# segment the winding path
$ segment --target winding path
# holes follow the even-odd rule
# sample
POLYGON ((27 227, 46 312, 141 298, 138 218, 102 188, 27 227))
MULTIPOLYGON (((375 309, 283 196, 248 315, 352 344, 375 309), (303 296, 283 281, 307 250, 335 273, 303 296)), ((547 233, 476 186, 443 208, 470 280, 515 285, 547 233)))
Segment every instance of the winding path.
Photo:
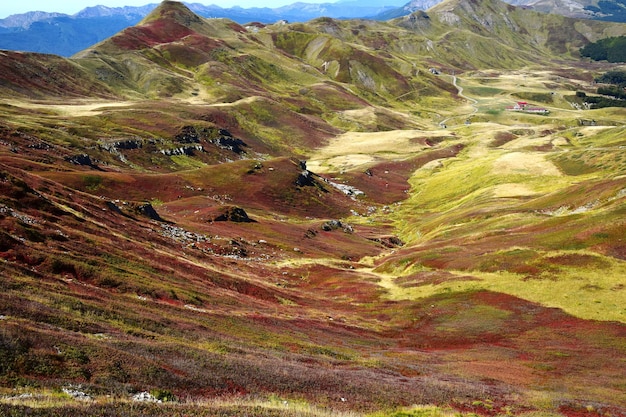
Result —
MULTIPOLYGON (((472 115, 476 114, 478 111, 478 107, 476 106, 478 102, 477 100, 467 96, 463 94, 463 88, 457 84, 457 78, 454 74, 452 77, 452 82, 454 86, 458 91, 458 96, 470 102, 473 110, 472 112, 467 114, 466 118, 468 118, 472 115)), ((442 127, 445 127, 448 121, 455 118, 464 116, 462 115, 454 115, 443 120, 438 124, 442 127)))

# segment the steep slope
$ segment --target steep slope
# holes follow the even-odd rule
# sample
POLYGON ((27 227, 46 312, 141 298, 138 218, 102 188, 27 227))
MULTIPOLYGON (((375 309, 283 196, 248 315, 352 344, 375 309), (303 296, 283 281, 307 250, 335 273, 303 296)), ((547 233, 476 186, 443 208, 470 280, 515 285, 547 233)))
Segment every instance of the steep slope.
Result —
POLYGON ((433 7, 426 12, 417 12, 409 16, 395 21, 399 25, 406 27, 424 35, 431 39, 427 49, 460 67, 477 66, 507 67, 522 66, 529 62, 539 62, 553 59, 555 55, 576 57, 579 49, 587 43, 603 37, 612 36, 625 30, 622 24, 606 24, 594 21, 579 20, 571 19, 556 15, 546 15, 512 6, 498 0, 481 1, 463 0, 446 0, 433 7), (452 58, 451 50, 455 52, 459 58, 452 58), (450 31, 452 25, 456 30, 450 31))
POLYGON ((0 93, 5 97, 19 97, 35 99, 58 97, 74 97, 113 98, 117 96, 109 86, 101 82, 83 67, 70 60, 52 55, 48 55, 5 51, 0 51, 0 71, 2 75, 0 81, 0 93))
MULTIPOLYGON (((572 18, 600 20, 616 22, 624 22, 624 15, 626 8, 622 0, 608 0, 599 2, 595 0, 508 0, 508 4, 542 13, 547 13, 559 15, 572 18)), ((408 15, 415 12, 424 11, 440 3, 440 0, 412 0, 402 7, 389 10, 379 14, 375 18, 379 20, 386 20, 408 15)))

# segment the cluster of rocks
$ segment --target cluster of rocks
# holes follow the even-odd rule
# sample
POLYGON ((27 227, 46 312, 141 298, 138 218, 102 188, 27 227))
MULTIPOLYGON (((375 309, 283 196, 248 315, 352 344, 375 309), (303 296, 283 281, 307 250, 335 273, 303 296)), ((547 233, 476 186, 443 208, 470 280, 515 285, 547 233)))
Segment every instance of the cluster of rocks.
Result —
MULTIPOLYGON (((352 226, 344 223, 339 220, 329 220, 321 225, 321 230, 328 232, 341 229, 344 233, 348 233, 350 234, 354 232, 354 230, 352 226)), ((312 229, 308 229, 305 233, 305 238, 313 238, 318 235, 318 230, 312 229)))
POLYGON ((239 155, 245 152, 244 147, 248 146, 244 141, 238 138, 233 137, 231 133, 225 129, 219 129, 217 137, 210 140, 210 142, 219 147, 223 149, 229 150, 239 155))
POLYGON ((349 185, 337 183, 327 180, 327 183, 331 185, 333 187, 337 189, 346 195, 351 197, 355 197, 366 194, 364 192, 360 190, 355 187, 349 185))
POLYGON ((180 133, 175 136, 175 140, 181 143, 185 143, 189 144, 196 143, 200 143, 200 134, 196 128, 192 126, 185 126, 181 129, 180 133))
POLYGON ((128 161, 125 157, 120 150, 138 149, 143 147, 143 141, 140 139, 125 139, 117 141, 99 144, 99 148, 112 154, 118 157, 118 159, 124 163, 128 163, 128 161))
POLYGON ((160 225, 162 226, 161 235, 168 238, 172 239, 185 244, 192 244, 196 243, 209 242, 211 241, 211 237, 202 234, 191 232, 179 227, 164 223, 160 225))
POLYGON ((159 399, 154 396, 148 392, 143 391, 132 396, 132 400, 138 402, 147 402, 158 403, 162 403, 162 400, 159 399))
POLYGON ((321 226, 322 230, 327 231, 331 231, 341 229, 346 233, 353 233, 354 231, 353 227, 351 225, 345 224, 338 220, 330 220, 325 223, 321 226))
POLYGON ((30 144, 29 143, 28 148, 31 149, 39 150, 43 150, 47 151, 53 149, 54 147, 50 144, 43 142, 36 142, 38 143, 30 144))
POLYGON ((120 150, 128 150, 139 149, 143 147, 143 140, 140 138, 133 139, 124 139, 112 142, 104 143, 99 144, 99 148, 106 151, 113 153, 120 150))
POLYGON ((194 144, 196 145, 191 145, 183 146, 171 149, 161 149, 160 151, 163 155, 170 156, 186 155, 187 156, 194 156, 196 151, 204 152, 203 146, 199 144, 194 144))
POLYGON ((92 401, 93 399, 92 397, 84 392, 79 390, 80 389, 74 389, 70 387, 67 387, 62 389, 63 392, 71 397, 76 400, 81 401, 92 401))
POLYGON ((369 240, 379 243, 385 247, 388 248, 395 248, 399 247, 404 246, 404 242, 399 238, 396 236, 384 236, 380 237, 372 238, 369 240))
MULTIPOLYGON (((245 149, 248 145, 242 140, 234 137, 227 129, 219 129, 216 134, 215 129, 205 127, 201 128, 197 128, 193 126, 183 126, 177 135, 173 136, 172 141, 157 138, 145 139, 138 137, 121 139, 113 141, 103 141, 97 146, 100 150, 108 152, 118 157, 121 162, 129 163, 122 151, 132 150, 144 148, 147 145, 152 145, 150 151, 159 152, 166 156, 195 156, 197 152, 207 152, 201 143, 203 140, 220 148, 228 150, 240 155, 245 153, 245 149), (173 142, 171 148, 155 149, 155 145, 159 143, 163 144, 173 142)), ((96 167, 94 163, 87 154, 83 154, 66 157, 66 160, 75 164, 96 167)))
POLYGON ((249 255, 246 248, 247 242, 240 241, 233 239, 226 239, 215 236, 209 236, 188 231, 182 228, 168 224, 162 224, 161 235, 167 238, 172 239, 183 244, 192 249, 196 249, 208 255, 214 255, 236 259, 249 259, 249 255))
POLYGON ((7 214, 15 218, 24 224, 33 225, 37 224, 37 220, 35 218, 25 214, 18 212, 11 208, 3 204, 0 204, 0 214, 3 215, 7 214))

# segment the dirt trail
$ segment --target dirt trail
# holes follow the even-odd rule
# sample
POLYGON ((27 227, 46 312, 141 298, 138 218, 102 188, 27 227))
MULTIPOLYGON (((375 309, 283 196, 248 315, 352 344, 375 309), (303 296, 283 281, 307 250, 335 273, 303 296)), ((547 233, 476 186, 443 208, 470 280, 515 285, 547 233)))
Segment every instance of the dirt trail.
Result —
POLYGON ((61 115, 69 115, 73 117, 95 116, 113 108, 129 107, 137 103, 133 101, 87 101, 79 100, 62 104, 57 103, 34 102, 19 100, 3 100, 2 102, 12 106, 31 110, 44 109, 54 111, 61 115))
MULTIPOLYGON (((459 86, 457 82, 457 77, 453 75, 452 78, 452 82, 455 87, 458 91, 458 96, 464 99, 469 101, 471 104, 472 109, 473 109, 471 113, 468 113, 466 119, 478 112, 478 107, 475 105, 479 102, 477 100, 467 96, 462 92, 464 91, 463 87, 459 86)), ((445 128, 447 125, 449 120, 461 117, 463 117, 463 114, 457 115, 449 117, 443 120, 439 124, 440 126, 445 128)))

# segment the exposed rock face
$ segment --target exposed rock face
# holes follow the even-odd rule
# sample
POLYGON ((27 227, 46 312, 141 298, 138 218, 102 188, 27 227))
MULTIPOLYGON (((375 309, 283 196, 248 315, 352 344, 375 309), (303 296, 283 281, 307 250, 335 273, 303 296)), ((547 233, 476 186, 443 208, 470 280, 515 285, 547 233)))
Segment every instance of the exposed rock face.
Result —
POLYGON ((114 142, 111 144, 114 148, 119 149, 129 150, 142 148, 144 142, 140 139, 127 139, 125 140, 121 140, 114 142))
POLYGON ((135 211, 140 214, 153 220, 163 222, 166 221, 162 218, 160 216, 156 211, 153 206, 149 203, 145 203, 136 206, 135 211))
POLYGON ((200 135, 195 127, 191 126, 186 126, 181 129, 181 133, 180 133, 174 137, 178 142, 185 143, 200 143, 200 135))
POLYGON ((306 170, 305 170, 301 172, 296 180, 296 185, 301 186, 313 186, 315 185, 315 181, 310 171, 306 170))
POLYGON ((193 156, 197 150, 198 151, 203 152, 204 150, 203 146, 199 144, 196 145, 182 146, 178 148, 170 149, 164 149, 160 150, 161 153, 167 156, 182 155, 193 156))
POLYGON ((223 221, 238 222, 245 223, 256 222, 255 220, 251 219, 245 211, 245 210, 239 207, 230 206, 226 206, 221 208, 219 213, 211 220, 214 221, 223 221))
POLYGON ((111 211, 119 214, 123 214, 122 210, 112 201, 107 201, 106 204, 107 208, 111 211))
POLYGON ((75 165, 88 166, 95 168, 97 166, 96 165, 90 157, 89 155, 85 154, 79 154, 81 155, 77 155, 69 156, 65 157, 65 160, 75 165))
POLYGON ((238 154, 245 153, 244 147, 248 146, 244 141, 238 138, 234 138, 230 132, 225 129, 219 129, 219 136, 211 140, 211 144, 212 143, 221 148, 229 150, 238 154))
POLYGON ((307 168, 306 161, 300 161, 299 164, 300 168, 302 171, 296 180, 296 186, 315 186, 316 184, 315 179, 314 181, 313 175, 307 168))

